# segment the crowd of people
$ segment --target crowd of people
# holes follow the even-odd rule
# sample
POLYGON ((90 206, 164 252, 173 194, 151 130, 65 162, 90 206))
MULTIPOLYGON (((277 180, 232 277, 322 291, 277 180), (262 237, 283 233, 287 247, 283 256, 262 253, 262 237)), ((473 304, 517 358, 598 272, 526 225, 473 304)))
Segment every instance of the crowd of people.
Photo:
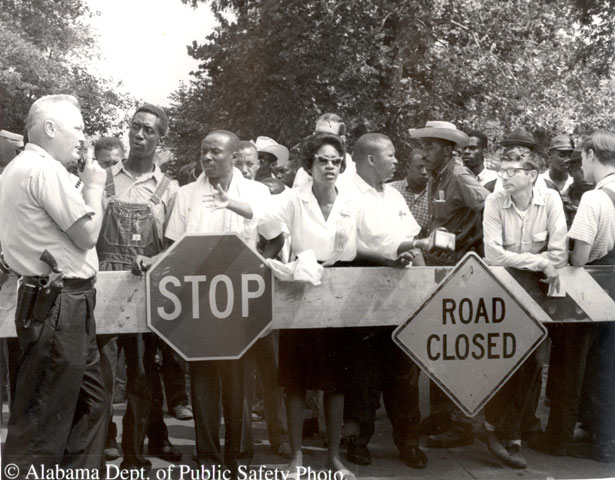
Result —
POLYGON ((306 401, 314 390, 322 390, 326 435, 326 467, 346 480, 355 477, 341 459, 362 466, 372 462, 368 446, 375 429, 376 410, 383 399, 400 459, 412 468, 425 468, 428 462, 419 440, 431 449, 471 445, 477 436, 495 458, 511 468, 527 468, 522 445, 553 455, 568 455, 615 463, 615 323, 561 323, 549 327, 551 349, 544 342, 485 406, 483 426, 478 430, 435 383, 430 384, 429 413, 422 421, 419 406, 419 368, 391 339, 392 327, 361 327, 282 330, 260 338, 240 360, 189 362, 191 410, 189 410, 183 364, 153 333, 97 336, 94 316, 96 272, 127 269, 141 275, 184 233, 236 233, 264 256, 288 264, 298 258, 322 267, 391 266, 453 266, 469 251, 477 252, 489 264, 535 272, 549 289, 559 290, 559 267, 615 263, 615 133, 599 131, 583 139, 577 148, 569 135, 557 135, 551 140, 547 170, 531 134, 520 127, 501 141, 503 152, 497 169, 485 166, 489 138, 479 131, 463 132, 447 121, 432 121, 409 132, 416 143, 405 161, 398 163, 394 143, 383 133, 365 133, 348 148, 344 120, 330 112, 316 119, 314 132, 292 151, 267 136, 249 142, 226 130, 210 131, 202 141, 200 159, 180 169, 177 182, 163 173, 155 155, 169 125, 165 111, 152 104, 141 105, 130 120, 127 155, 120 140, 106 136, 96 143, 93 154, 83 155, 84 125, 78 102, 70 95, 40 97, 29 110, 23 150, 5 167, 0 178, 0 240, 3 268, 20 275, 15 322, 18 340, 9 342, 9 369, 12 385, 10 420, 1 458, 27 472, 30 465, 99 469, 122 454, 121 469, 150 471, 143 444, 148 436, 147 453, 178 464, 183 453, 171 444, 164 421, 159 362, 162 366, 167 406, 179 419, 195 418, 196 446, 193 457, 198 465, 225 467, 233 478, 254 457, 250 416, 256 389, 260 391, 272 452, 288 459, 289 473, 303 465, 302 442, 306 401), (112 416, 119 351, 124 351, 127 403, 119 451, 112 416), (545 432, 536 414, 541 388, 543 364, 549 362, 548 400, 551 406, 545 432), (434 248, 429 236, 439 229, 455 235, 455 249, 434 248), (62 271, 40 255, 47 249, 62 271), (404 171, 401 179, 391 182, 397 170, 404 171), (219 432, 224 417, 224 447, 219 432))

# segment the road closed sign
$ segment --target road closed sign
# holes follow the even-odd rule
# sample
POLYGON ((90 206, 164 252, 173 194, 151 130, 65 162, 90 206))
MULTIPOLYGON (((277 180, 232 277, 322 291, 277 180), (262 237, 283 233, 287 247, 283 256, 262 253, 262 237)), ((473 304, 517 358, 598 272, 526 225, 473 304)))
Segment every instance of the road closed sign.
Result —
POLYGON ((393 339, 457 405, 468 416, 475 416, 490 398, 509 378, 546 337, 547 333, 543 325, 532 316, 529 311, 518 299, 490 270, 478 255, 469 252, 411 315, 409 319, 398 327, 393 334, 393 339))

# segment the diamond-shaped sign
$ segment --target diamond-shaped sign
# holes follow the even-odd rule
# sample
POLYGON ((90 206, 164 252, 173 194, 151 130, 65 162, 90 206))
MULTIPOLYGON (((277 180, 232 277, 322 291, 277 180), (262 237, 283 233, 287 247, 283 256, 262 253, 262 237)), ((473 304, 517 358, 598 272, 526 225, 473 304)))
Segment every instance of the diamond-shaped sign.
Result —
POLYGON ((490 270, 476 253, 468 253, 412 314, 409 319, 393 332, 393 339, 428 375, 452 400, 467 416, 474 416, 538 346, 547 334, 546 330, 490 270))

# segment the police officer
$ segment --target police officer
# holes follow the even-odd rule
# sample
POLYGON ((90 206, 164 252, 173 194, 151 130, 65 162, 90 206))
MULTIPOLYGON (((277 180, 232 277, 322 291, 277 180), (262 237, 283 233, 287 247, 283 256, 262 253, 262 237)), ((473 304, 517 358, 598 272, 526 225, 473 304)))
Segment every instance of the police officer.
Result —
POLYGON ((15 322, 22 353, 15 398, 8 427, 7 439, 2 453, 4 464, 15 463, 25 476, 30 465, 69 468, 97 468, 101 465, 105 431, 105 395, 96 340, 96 327, 93 313, 95 302, 94 281, 99 267, 95 247, 102 221, 102 196, 105 179, 105 171, 88 156, 81 177, 84 187, 82 196, 75 187, 65 167, 80 158, 80 147, 85 140, 83 120, 77 100, 69 95, 53 95, 40 98, 31 107, 27 118, 28 146, 4 171, 0 188, 0 240, 8 266, 20 276, 15 322), (63 275, 54 274, 49 266, 56 259, 63 275), (47 264, 39 259, 45 249, 51 254, 47 264))

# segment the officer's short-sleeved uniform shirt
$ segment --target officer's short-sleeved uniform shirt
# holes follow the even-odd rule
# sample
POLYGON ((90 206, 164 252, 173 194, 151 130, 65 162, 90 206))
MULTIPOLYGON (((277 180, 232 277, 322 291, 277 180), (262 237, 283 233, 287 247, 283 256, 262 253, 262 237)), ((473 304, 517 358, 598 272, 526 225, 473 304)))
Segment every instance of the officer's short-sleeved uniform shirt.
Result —
POLYGON ((61 163, 40 147, 29 142, 23 151, 4 169, 0 186, 0 243, 3 249, 6 262, 18 274, 26 276, 46 275, 50 273, 50 267, 38 260, 45 248, 55 257, 66 278, 79 278, 86 279, 95 275, 98 270, 98 259, 95 249, 84 250, 75 245, 66 232, 75 222, 86 215, 94 215, 94 211, 86 204, 69 173, 61 163))

